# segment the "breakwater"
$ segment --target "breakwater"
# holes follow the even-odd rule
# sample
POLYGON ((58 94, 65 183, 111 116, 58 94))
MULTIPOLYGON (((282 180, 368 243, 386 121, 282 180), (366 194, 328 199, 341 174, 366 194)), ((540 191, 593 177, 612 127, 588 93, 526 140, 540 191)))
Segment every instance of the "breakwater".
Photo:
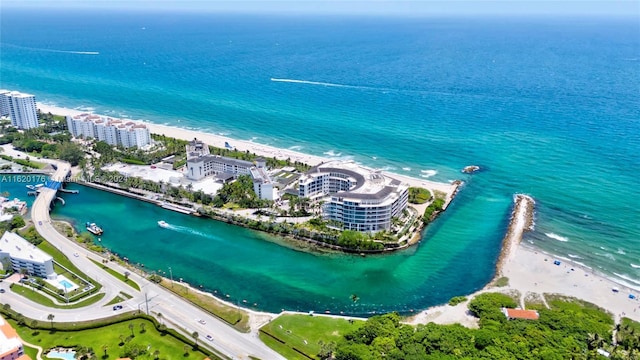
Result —
POLYGON ((534 227, 534 216, 535 202, 533 198, 527 195, 517 193, 514 197, 514 206, 511 215, 509 224, 505 235, 502 241, 502 248, 496 266, 496 278, 502 276, 502 270, 504 266, 514 255, 525 232, 532 231, 534 227))

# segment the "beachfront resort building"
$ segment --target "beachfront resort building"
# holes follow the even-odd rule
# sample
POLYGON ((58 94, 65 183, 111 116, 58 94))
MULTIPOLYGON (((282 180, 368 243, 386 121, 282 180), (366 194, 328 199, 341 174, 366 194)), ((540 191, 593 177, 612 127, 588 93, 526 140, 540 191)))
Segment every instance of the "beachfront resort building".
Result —
POLYGON ((225 182, 230 179, 234 179, 241 175, 250 175, 252 178, 254 189, 259 198, 269 200, 276 200, 278 197, 278 191, 267 171, 265 159, 260 158, 256 159, 256 163, 247 161, 210 154, 208 145, 198 139, 194 139, 186 145, 187 162, 186 165, 186 177, 191 180, 198 181, 208 177, 214 176, 220 181, 225 182))
POLYGON ((52 257, 30 243, 17 234, 12 232, 6 231, 0 239, 0 265, 5 270, 12 269, 17 272, 23 271, 27 274, 49 279, 55 279, 57 275, 55 274, 53 266, 53 261, 52 257))
POLYGON ((392 219, 401 215, 408 205, 408 185, 384 175, 378 171, 367 169, 352 162, 336 161, 331 161, 312 168, 299 179, 299 197, 322 203, 322 216, 326 219, 336 221, 343 225, 343 229, 372 233, 384 230, 390 230, 392 225, 392 219))
POLYGON ((66 117, 68 129, 74 137, 93 138, 107 143, 114 146, 121 146, 125 148, 134 147, 143 148, 151 143, 150 131, 144 124, 136 123, 129 121, 125 122, 121 120, 97 115, 84 113, 78 115, 66 117))
POLYGON ((7 116, 10 118, 12 125, 19 129, 28 129, 35 128, 39 126, 35 96, 33 95, 22 93, 16 91, 0 90, 0 116, 7 116))
POLYGON ((217 155, 211 155, 207 144, 199 140, 195 139, 186 144, 187 162, 187 171, 186 175, 188 179, 197 181, 209 176, 215 176, 222 179, 236 178, 241 175, 251 175, 250 169, 255 165, 251 162, 217 155))
POLYGON ((31 359, 24 354, 24 350, 23 345, 20 340, 17 333, 9 323, 2 317, 0 317, 0 360, 31 359))
POLYGON ((253 181, 254 191, 259 198, 273 201, 279 199, 278 193, 278 189, 274 187, 274 183, 273 181, 267 172, 266 161, 262 158, 257 158, 256 161, 256 166, 250 168, 251 175, 253 181))

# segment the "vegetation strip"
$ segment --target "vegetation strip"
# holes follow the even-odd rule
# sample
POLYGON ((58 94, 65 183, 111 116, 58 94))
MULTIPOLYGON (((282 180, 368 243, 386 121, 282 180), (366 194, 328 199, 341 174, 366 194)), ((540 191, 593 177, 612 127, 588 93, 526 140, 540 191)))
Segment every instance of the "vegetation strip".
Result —
POLYGON ((104 264, 105 263, 100 263, 93 259, 89 258, 89 260, 106 271, 113 276, 118 279, 135 289, 135 290, 140 291, 140 289, 139 285, 128 277, 128 275, 120 273, 104 264))

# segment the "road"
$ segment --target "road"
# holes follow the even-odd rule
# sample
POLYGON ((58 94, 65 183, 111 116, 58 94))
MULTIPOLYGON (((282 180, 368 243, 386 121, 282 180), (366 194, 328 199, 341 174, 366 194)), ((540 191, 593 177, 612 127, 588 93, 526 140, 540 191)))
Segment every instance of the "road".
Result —
MULTIPOLYGON (((64 309, 50 308, 30 301, 10 291, 6 291, 0 299, 25 316, 46 322, 48 314, 54 314, 54 321, 70 322, 103 318, 114 314, 112 306, 104 306, 121 292, 132 295, 132 298, 123 303, 124 309, 117 311, 136 310, 147 311, 147 306, 150 313, 161 313, 166 324, 173 324, 176 329, 189 337, 196 330, 199 334, 199 342, 202 346, 215 348, 220 353, 232 359, 247 359, 251 357, 263 359, 285 359, 261 342, 255 333, 241 333, 222 321, 154 283, 136 274, 131 274, 129 278, 139 284, 142 291, 136 290, 108 273, 88 259, 93 259, 101 262, 103 258, 85 249, 56 231, 52 224, 49 212, 49 205, 56 196, 56 190, 44 187, 32 205, 31 218, 39 234, 68 257, 70 261, 87 275, 100 283, 105 296, 102 300, 92 305, 78 309, 64 309), (206 335, 211 335, 214 341, 206 340, 206 335), (206 324, 199 323, 197 319, 205 320, 206 324), (77 252, 79 256, 72 256, 77 252)), ((64 179, 71 169, 70 164, 58 161, 57 169, 52 178, 57 181, 64 179)), ((122 273, 128 270, 118 264, 108 263, 111 268, 122 273)), ((8 287, 3 282, 0 287, 8 287)))

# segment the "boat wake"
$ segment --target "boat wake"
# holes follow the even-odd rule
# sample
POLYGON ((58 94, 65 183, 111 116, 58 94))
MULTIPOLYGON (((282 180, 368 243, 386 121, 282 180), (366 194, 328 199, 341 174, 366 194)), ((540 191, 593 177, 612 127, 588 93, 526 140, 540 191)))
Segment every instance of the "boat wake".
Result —
POLYGON ((637 265, 632 263, 629 265, 633 268, 640 268, 640 265, 637 265))
POLYGON ((1 44, 16 48, 34 51, 46 52, 61 53, 73 54, 88 55, 99 55, 99 52, 95 51, 80 51, 62 50, 54 49, 40 48, 28 47, 11 44, 5 43, 1 44))
POLYGON ((376 87, 364 86, 351 85, 326 82, 313 81, 296 79, 276 78, 269 78, 273 82, 292 83, 299 84, 314 85, 328 87, 344 88, 365 90, 384 91, 394 91, 394 89, 380 88, 376 87))
POLYGON ((546 236, 552 239, 563 242, 567 242, 570 240, 566 237, 565 237, 558 235, 554 233, 545 233, 546 236))
POLYGON ((195 230, 191 228, 183 226, 174 225, 167 223, 163 226, 163 228, 171 230, 185 234, 189 234, 198 236, 213 240, 217 240, 219 239, 211 235, 201 231, 195 230))

